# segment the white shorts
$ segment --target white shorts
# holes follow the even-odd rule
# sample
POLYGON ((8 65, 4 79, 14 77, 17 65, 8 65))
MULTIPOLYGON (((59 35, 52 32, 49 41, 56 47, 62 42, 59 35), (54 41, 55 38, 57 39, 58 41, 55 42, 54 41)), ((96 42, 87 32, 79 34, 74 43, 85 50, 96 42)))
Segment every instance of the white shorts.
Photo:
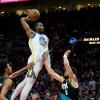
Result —
MULTIPOLYGON (((33 77, 37 78, 40 71, 41 71, 42 67, 43 63, 42 65, 42 60, 38 59, 36 63, 35 61, 35 64, 31 70, 27 72, 27 76, 32 77, 33 77)), ((32 62, 32 55, 31 55, 28 60, 28 63, 32 62)))

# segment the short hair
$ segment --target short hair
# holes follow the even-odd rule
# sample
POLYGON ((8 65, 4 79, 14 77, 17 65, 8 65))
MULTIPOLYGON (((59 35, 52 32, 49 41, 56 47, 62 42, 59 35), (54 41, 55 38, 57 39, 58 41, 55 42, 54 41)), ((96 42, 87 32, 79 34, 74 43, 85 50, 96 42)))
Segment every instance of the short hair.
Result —
POLYGON ((0 75, 2 76, 4 74, 5 70, 7 67, 7 62, 3 61, 4 62, 0 62, 0 75))

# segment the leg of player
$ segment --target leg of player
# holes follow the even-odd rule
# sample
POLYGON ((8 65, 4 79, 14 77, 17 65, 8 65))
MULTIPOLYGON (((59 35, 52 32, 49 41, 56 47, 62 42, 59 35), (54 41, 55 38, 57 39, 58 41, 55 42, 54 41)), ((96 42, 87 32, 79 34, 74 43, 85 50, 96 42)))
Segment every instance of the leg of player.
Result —
POLYGON ((18 95, 20 94, 26 83, 26 77, 16 88, 13 93, 11 97, 11 100, 15 100, 18 95))
POLYGON ((36 80, 36 79, 28 77, 27 76, 27 81, 21 93, 20 100, 26 100, 30 91, 31 91, 32 87, 36 80))

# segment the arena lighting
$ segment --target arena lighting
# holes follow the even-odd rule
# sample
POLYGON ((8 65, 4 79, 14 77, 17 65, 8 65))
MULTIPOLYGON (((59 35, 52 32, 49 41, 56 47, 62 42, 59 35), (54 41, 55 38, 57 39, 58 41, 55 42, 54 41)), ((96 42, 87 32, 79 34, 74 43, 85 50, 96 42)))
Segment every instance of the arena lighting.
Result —
POLYGON ((63 9, 64 10, 66 10, 65 6, 63 9))
POLYGON ((0 13, 4 14, 6 12, 3 11, 0 13))
POLYGON ((89 42, 89 44, 95 44, 95 42, 89 42))
POLYGON ((98 41, 97 44, 100 44, 100 41, 98 41))
POLYGON ((89 7, 91 4, 88 4, 89 7))
POLYGON ((61 9, 63 7, 60 6, 57 8, 61 9))
POLYGON ((93 6, 94 5, 90 6, 93 7, 93 6))
POLYGON ((100 44, 100 41, 96 42, 90 42, 88 43, 92 45, 93 44, 100 44))
POLYGON ((94 37, 96 38, 83 38, 83 40, 84 42, 89 41, 99 41, 100 39, 99 37, 94 37))
POLYGON ((21 2, 30 1, 32 0, 0 0, 0 3, 8 3, 17 2, 21 2))
POLYGON ((76 9, 78 10, 76 11, 79 11, 81 7, 81 5, 77 5, 76 9))

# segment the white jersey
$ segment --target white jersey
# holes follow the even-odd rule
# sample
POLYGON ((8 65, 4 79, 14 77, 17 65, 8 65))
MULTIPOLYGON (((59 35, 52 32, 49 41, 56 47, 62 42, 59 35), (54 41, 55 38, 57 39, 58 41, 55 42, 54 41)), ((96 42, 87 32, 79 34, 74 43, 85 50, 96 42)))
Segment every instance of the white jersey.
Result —
POLYGON ((34 60, 34 63, 37 63, 41 58, 44 52, 46 52, 48 49, 48 39, 46 35, 42 34, 40 34, 36 33, 36 34, 33 38, 29 39, 29 46, 32 54, 31 57, 32 55, 31 60, 34 60))
POLYGON ((40 61, 44 52, 46 52, 48 49, 48 39, 46 35, 42 34, 40 34, 36 33, 34 37, 30 39, 29 40, 29 46, 32 54, 31 55, 29 58, 28 63, 32 61, 34 61, 34 63, 36 63, 40 61))
POLYGON ((37 78, 38 74, 42 68, 42 56, 44 52, 48 51, 48 39, 46 35, 42 34, 40 34, 36 33, 34 37, 30 39, 29 40, 29 46, 32 54, 31 55, 28 60, 28 63, 32 62, 33 60, 35 64, 36 65, 34 65, 32 70, 28 71, 27 75, 30 76, 31 76, 34 71, 34 73, 37 78))

